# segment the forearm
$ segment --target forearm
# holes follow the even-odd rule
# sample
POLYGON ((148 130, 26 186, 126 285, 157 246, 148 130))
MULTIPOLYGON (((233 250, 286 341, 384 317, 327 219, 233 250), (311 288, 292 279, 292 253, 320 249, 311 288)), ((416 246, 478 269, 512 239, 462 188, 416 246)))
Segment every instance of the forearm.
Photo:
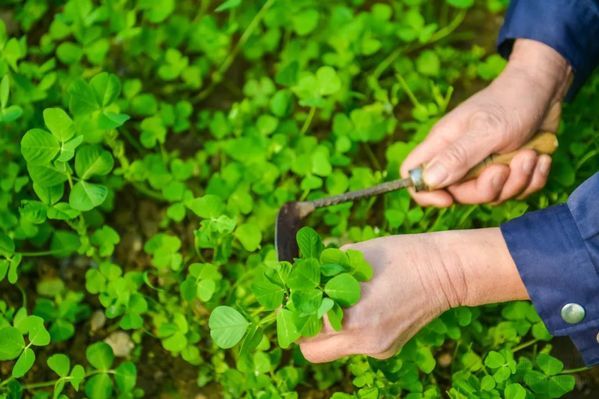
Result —
POLYGON ((527 39, 518 39, 515 42, 506 67, 504 71, 500 76, 500 80, 515 75, 521 76, 534 82, 537 87, 542 93, 549 98, 561 101, 565 95, 572 79, 572 69, 568 61, 554 49, 543 43, 538 41, 527 39))
POLYGON ((504 240, 499 228, 487 228, 472 230, 450 231, 434 234, 435 241, 440 253, 445 255, 444 272, 448 277, 449 283, 458 293, 459 305, 476 306, 491 303, 528 299, 528 294, 504 240))
POLYGON ((599 43, 596 39, 599 35, 599 6, 596 0, 582 0, 578 1, 558 0, 549 1, 539 0, 512 0, 510 4, 505 20, 498 39, 498 48, 501 55, 511 60, 516 46, 523 38, 531 39, 538 43, 543 43, 557 52, 568 61, 574 71, 574 80, 568 94, 571 99, 599 62, 599 43))
POLYGON ((517 142, 522 135, 528 137, 539 130, 555 131, 558 127, 561 111, 561 104, 570 86, 572 79, 572 69, 568 61, 552 48, 540 42, 527 39, 518 39, 515 43, 507 65, 499 76, 493 81, 489 87, 495 98, 517 98, 524 95, 526 102, 513 102, 510 107, 503 110, 511 115, 509 122, 512 128, 508 130, 519 137, 512 137, 510 141, 517 142))

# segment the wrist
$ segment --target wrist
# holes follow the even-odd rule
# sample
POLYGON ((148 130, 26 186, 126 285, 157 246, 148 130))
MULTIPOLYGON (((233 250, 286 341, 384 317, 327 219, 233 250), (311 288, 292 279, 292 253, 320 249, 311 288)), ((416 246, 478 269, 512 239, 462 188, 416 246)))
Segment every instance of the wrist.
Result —
POLYGON ((445 256, 447 273, 450 284, 457 292, 458 305, 464 306, 477 306, 485 304, 528 299, 528 294, 505 242, 499 228, 489 228, 473 230, 449 231, 438 235, 440 252, 449 255, 445 256))
POLYGON ((514 44, 507 66, 498 79, 507 77, 509 79, 515 76, 528 80, 539 89, 544 90, 548 98, 554 102, 561 102, 567 91, 571 83, 573 75, 572 69, 568 61, 559 53, 551 47, 539 41, 527 39, 517 39, 514 44))

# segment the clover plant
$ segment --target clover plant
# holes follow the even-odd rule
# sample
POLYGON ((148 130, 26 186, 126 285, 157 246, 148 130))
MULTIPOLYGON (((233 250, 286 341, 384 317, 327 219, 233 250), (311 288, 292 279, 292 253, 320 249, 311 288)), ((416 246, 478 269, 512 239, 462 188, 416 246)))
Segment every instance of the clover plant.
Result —
POLYGON ((232 307, 222 306, 215 308, 210 317, 209 324, 212 338, 219 347, 226 349, 234 346, 245 337, 246 341, 254 341, 241 346, 245 350, 250 350, 259 343, 259 330, 276 320, 277 343, 284 349, 301 337, 313 337, 321 331, 323 324, 322 319, 326 315, 332 327, 337 331, 341 330, 343 318, 343 309, 357 303, 360 298, 360 282, 368 281, 372 276, 372 268, 365 260, 361 252, 352 250, 345 251, 335 248, 324 248, 321 238, 316 231, 309 227, 303 227, 296 235, 301 256, 292 263, 280 262, 262 272, 255 278, 251 289, 257 301, 265 311, 274 311, 269 315, 263 315, 252 323, 248 322, 243 315, 232 307))
POLYGON ((553 170, 543 191, 525 200, 494 206, 457 205, 447 209, 421 208, 405 191, 314 211, 297 237, 301 255, 292 263, 279 262, 272 242, 277 211, 287 201, 321 198, 397 178, 402 161, 447 111, 491 81, 506 64, 495 52, 495 40, 507 0, 396 0, 392 1, 242 0, 5 0, 0 7, 0 398, 67 398, 84 396, 93 399, 153 397, 292 398, 316 397, 345 398, 551 398, 567 395, 581 386, 596 385, 580 363, 553 355, 564 352, 563 342, 553 340, 532 305, 526 302, 452 309, 431 322, 388 360, 354 356, 324 365, 309 364, 293 341, 319 333, 325 316, 333 329, 343 327, 343 314, 360 299, 360 289, 373 275, 360 252, 338 250, 345 244, 389 235, 495 226, 525 212, 563 202, 574 188, 599 168, 598 126, 599 78, 595 74, 571 103, 564 107, 559 149, 553 157, 553 170))

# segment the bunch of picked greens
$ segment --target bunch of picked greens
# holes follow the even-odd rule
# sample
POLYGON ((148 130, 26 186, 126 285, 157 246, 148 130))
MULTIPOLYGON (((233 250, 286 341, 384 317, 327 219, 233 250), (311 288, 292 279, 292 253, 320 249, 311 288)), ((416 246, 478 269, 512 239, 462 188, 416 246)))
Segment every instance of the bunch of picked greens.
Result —
POLYGON ((294 263, 284 262, 277 263, 272 267, 260 272, 255 279, 251 289, 258 303, 263 306, 261 310, 274 312, 251 323, 247 321, 241 313, 228 306, 219 306, 212 312, 209 322, 212 337, 220 348, 231 348, 243 339, 242 347, 245 351, 254 349, 259 343, 258 330, 268 325, 275 318, 278 343, 284 349, 301 337, 313 337, 321 331, 325 314, 334 330, 340 331, 342 327, 343 309, 356 304, 360 299, 360 283, 372 279, 372 269, 361 252, 353 250, 343 251, 337 248, 324 248, 321 238, 315 230, 309 227, 304 227, 298 231, 296 239, 300 250, 300 258, 295 259, 294 263))

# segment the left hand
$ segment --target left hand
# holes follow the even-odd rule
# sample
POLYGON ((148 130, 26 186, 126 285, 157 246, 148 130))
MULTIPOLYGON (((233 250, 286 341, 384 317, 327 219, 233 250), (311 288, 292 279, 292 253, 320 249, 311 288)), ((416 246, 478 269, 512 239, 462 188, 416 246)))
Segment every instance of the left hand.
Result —
POLYGON ((376 239, 344 247, 362 251, 374 270, 373 280, 362 284, 362 298, 358 304, 344 311, 343 329, 338 332, 333 330, 326 320, 324 329, 318 336, 300 341, 300 347, 306 359, 315 363, 331 361, 351 354, 364 354, 380 359, 390 357, 425 325, 443 312, 453 307, 527 298, 526 291, 498 228, 477 230, 393 236, 376 239))

